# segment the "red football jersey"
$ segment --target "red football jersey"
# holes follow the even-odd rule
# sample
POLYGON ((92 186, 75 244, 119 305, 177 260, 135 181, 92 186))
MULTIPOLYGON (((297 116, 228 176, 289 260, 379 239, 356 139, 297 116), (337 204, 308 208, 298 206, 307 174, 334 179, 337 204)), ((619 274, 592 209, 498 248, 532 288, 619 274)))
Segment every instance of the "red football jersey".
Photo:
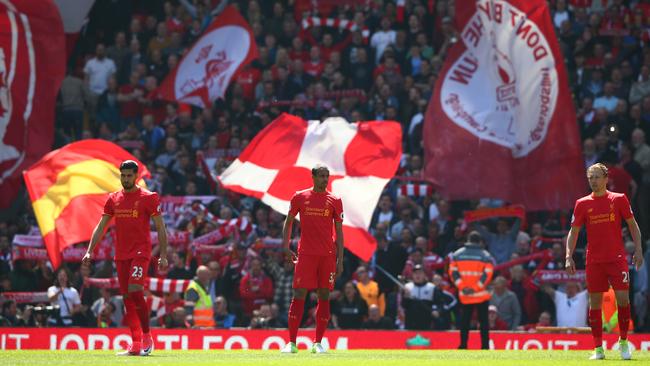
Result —
POLYGON ((297 192, 291 199, 289 213, 294 216, 299 213, 300 215, 301 234, 298 249, 298 254, 315 255, 336 255, 334 222, 343 222, 343 209, 341 199, 328 192, 319 193, 309 189, 297 192))
POLYGON ((108 198, 104 207, 104 215, 108 215, 114 217, 117 240, 115 255, 115 260, 119 260, 130 259, 138 257, 151 257, 152 246, 150 232, 150 218, 160 214, 159 197, 157 193, 139 187, 135 192, 126 192, 123 190, 111 193, 108 198))
POLYGON ((586 196, 577 200, 575 206, 571 225, 577 227, 586 226, 588 246, 587 247, 587 256, 586 260, 587 264, 594 263, 611 262, 625 258, 621 224, 622 218, 627 220, 633 216, 633 214, 628 200, 624 194, 607 191, 605 195, 598 197, 593 196, 593 194, 586 196))

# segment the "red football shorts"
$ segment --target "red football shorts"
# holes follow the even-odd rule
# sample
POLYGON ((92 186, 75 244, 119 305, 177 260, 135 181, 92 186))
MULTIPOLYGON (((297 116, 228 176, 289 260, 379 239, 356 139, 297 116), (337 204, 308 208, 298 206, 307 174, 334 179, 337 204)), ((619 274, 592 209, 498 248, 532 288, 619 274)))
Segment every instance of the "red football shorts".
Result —
POLYGON ((145 286, 150 260, 150 258, 137 257, 137 258, 122 260, 117 260, 116 263, 119 286, 122 294, 128 294, 128 284, 135 284, 145 286))
POLYGON ((628 265, 625 260, 618 260, 618 261, 599 263, 590 263, 586 265, 586 279, 588 292, 608 292, 610 284, 614 290, 629 290, 629 283, 630 281, 628 265))
POLYGON ((295 272, 293 282, 293 288, 304 288, 309 290, 321 288, 326 288, 333 291, 336 274, 336 256, 330 256, 308 255, 299 254, 295 268, 295 272))

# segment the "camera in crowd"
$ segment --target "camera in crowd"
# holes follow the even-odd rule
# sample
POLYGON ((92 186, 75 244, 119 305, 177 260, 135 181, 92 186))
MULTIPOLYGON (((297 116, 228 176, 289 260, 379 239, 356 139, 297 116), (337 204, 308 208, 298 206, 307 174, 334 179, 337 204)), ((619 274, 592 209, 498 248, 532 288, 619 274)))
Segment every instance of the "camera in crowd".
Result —
POLYGON ((59 315, 60 306, 58 305, 43 305, 41 306, 34 306, 32 309, 33 314, 36 315, 46 315, 51 317, 55 317, 59 315))

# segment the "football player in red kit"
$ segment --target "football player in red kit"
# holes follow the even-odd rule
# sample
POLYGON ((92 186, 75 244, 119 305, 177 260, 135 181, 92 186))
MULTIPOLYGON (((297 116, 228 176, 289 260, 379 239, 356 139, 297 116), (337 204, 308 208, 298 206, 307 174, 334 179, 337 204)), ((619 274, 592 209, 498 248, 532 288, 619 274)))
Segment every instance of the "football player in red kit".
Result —
POLYGON ((167 236, 164 222, 161 213, 158 194, 147 190, 136 185, 138 166, 135 161, 127 160, 120 165, 120 178, 123 189, 110 194, 105 204, 103 214, 92 235, 88 249, 83 259, 83 264, 88 265, 92 259, 94 249, 100 240, 110 220, 114 218, 116 235, 115 259, 120 289, 123 296, 126 310, 125 318, 132 334, 132 342, 128 350, 117 355, 149 355, 153 349, 153 340, 149 327, 149 310, 143 294, 143 290, 146 283, 152 248, 150 233, 150 219, 154 220, 160 246, 160 258, 157 266, 162 270, 167 267, 167 236))
POLYGON ((578 235, 582 226, 587 229, 586 279, 590 302, 589 319, 596 349, 590 359, 604 359, 605 355, 602 346, 602 318, 601 309, 603 293, 608 291, 610 285, 614 290, 618 308, 618 317, 620 329, 619 349, 623 359, 631 359, 631 352, 627 340, 627 335, 630 317, 629 292, 630 277, 621 232, 622 221, 625 220, 635 245, 634 264, 638 270, 643 264, 643 256, 641 242, 641 234, 627 198, 624 194, 607 191, 608 170, 605 165, 598 163, 588 167, 587 176, 592 193, 576 201, 571 226, 566 245, 566 269, 570 275, 576 272, 575 265, 572 257, 574 252, 578 235))
POLYGON ((316 289, 318 297, 318 303, 316 311, 316 336, 311 351, 315 353, 324 353, 325 350, 321 344, 322 337, 328 325, 330 317, 329 295, 333 288, 335 279, 343 272, 343 233, 342 229, 343 215, 342 200, 326 190, 329 179, 329 169, 322 165, 318 165, 312 169, 313 188, 297 192, 291 199, 289 212, 285 221, 283 229, 283 247, 289 260, 293 260, 296 264, 293 283, 294 295, 289 309, 288 318, 290 338, 288 342, 281 352, 286 353, 297 353, 296 338, 303 314, 305 300, 308 290, 316 289), (290 240, 292 224, 297 214, 300 214, 300 240, 298 246, 297 255, 290 248, 290 240))

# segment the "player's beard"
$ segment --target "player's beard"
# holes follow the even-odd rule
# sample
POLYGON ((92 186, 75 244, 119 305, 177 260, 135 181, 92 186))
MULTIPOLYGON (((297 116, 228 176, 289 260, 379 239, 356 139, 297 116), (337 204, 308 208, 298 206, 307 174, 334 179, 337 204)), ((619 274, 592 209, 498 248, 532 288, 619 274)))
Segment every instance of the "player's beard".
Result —
POLYGON ((128 190, 133 188, 134 184, 135 183, 127 182, 123 182, 125 181, 121 182, 122 185, 125 190, 128 190))

